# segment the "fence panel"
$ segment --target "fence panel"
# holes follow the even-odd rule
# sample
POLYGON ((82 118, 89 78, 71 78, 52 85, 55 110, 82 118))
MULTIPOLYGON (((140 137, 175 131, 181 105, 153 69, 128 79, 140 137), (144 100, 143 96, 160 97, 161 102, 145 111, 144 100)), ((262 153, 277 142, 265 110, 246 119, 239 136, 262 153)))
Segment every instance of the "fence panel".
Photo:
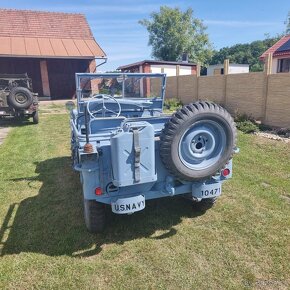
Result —
POLYGON ((266 107, 266 114, 265 123, 269 125, 283 127, 290 127, 290 73, 284 73, 280 74, 269 75, 268 80, 268 93, 266 107))
POLYGON ((258 73, 236 74, 229 75, 207 76, 197 77, 193 75, 174 77, 169 77, 167 80, 166 98, 179 98, 184 104, 192 102, 198 99, 205 100, 211 100, 224 106, 233 114, 237 112, 241 114, 245 113, 266 124, 274 126, 285 127, 290 127, 290 73, 269 75, 263 72, 256 72, 258 73))
POLYGON ((233 113, 236 112, 241 113, 245 113, 254 117, 257 119, 261 120, 263 116, 263 110, 264 92, 265 94, 264 88, 266 75, 263 73, 247 73, 243 74, 232 74, 226 76, 226 100, 225 104, 228 110, 233 113))

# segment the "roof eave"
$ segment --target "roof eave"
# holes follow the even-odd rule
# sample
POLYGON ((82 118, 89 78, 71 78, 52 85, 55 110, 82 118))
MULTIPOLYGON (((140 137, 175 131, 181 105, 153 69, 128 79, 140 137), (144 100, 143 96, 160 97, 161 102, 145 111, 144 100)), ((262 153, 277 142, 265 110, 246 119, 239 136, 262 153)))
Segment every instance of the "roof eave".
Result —
POLYGON ((146 64, 146 63, 151 64, 156 64, 173 65, 179 65, 190 66, 194 66, 198 65, 196 63, 182 62, 168 61, 150 60, 144 60, 139 62, 133 63, 123 66, 121 66, 116 69, 121 70, 122 70, 135 67, 146 64))
POLYGON ((92 59, 99 58, 106 59, 106 56, 60 56, 42 55, 14 55, 0 54, 0 58, 29 58, 46 59, 89 59, 87 60, 92 59))

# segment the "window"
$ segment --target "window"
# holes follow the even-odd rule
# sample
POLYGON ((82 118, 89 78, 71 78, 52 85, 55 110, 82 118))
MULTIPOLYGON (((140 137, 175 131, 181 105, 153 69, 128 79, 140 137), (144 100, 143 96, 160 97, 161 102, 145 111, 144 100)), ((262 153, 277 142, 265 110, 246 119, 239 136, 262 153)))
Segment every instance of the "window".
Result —
POLYGON ((217 68, 216 70, 215 68, 213 74, 216 75, 223 75, 224 73, 224 69, 222 68, 217 68))
POLYGON ((288 59, 279 59, 278 62, 278 68, 277 72, 280 73, 285 73, 290 72, 290 58, 288 59))

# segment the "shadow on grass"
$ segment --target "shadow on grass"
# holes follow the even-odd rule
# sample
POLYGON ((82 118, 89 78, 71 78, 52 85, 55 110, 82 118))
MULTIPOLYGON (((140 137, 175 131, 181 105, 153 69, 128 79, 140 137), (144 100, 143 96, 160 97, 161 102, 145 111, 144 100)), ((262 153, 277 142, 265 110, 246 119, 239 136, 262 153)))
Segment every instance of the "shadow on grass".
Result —
POLYGON ((0 232, 0 243, 2 240, 2 247, 1 256, 23 252, 39 253, 51 256, 64 255, 79 257, 91 256, 100 252, 103 244, 121 244, 127 241, 140 238, 165 239, 175 235, 177 230, 173 227, 181 222, 182 217, 195 217, 204 213, 194 212, 190 202, 181 198, 164 198, 147 202, 145 210, 133 215, 115 215, 107 208, 108 224, 104 234, 94 235, 87 232, 84 222, 83 215, 81 187, 78 176, 71 168, 71 161, 69 157, 63 157, 46 160, 37 164, 36 169, 37 177, 28 177, 12 180, 16 182, 26 180, 29 186, 33 188, 35 182, 43 182, 38 195, 25 199, 19 204, 13 204, 8 211, 0 232), (158 230, 164 231, 161 235, 155 236, 158 230), (8 233, 8 238, 3 241, 5 232, 8 233))
POLYGON ((32 121, 32 117, 28 118, 22 119, 11 117, 6 117, 4 118, 0 118, 0 127, 18 127, 30 125, 35 125, 32 121))

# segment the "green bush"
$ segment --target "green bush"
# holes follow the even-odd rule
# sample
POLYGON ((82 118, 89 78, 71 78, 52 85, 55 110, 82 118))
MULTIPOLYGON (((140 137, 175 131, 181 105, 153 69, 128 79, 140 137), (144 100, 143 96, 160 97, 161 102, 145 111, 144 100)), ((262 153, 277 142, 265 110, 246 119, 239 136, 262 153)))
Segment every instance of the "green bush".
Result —
POLYGON ((239 130, 245 133, 252 133, 257 132, 259 131, 259 127, 258 125, 252 117, 245 114, 239 115, 238 113, 235 118, 236 126, 239 130))
POLYGON ((249 120, 245 120, 247 121, 237 122, 236 121, 236 125, 239 130, 245 133, 251 133, 258 132, 259 130, 259 129, 258 125, 249 120))
POLYGON ((164 107, 166 110, 175 111, 179 108, 182 107, 183 104, 182 103, 179 99, 175 98, 171 98, 169 99, 165 99, 164 103, 164 107))

